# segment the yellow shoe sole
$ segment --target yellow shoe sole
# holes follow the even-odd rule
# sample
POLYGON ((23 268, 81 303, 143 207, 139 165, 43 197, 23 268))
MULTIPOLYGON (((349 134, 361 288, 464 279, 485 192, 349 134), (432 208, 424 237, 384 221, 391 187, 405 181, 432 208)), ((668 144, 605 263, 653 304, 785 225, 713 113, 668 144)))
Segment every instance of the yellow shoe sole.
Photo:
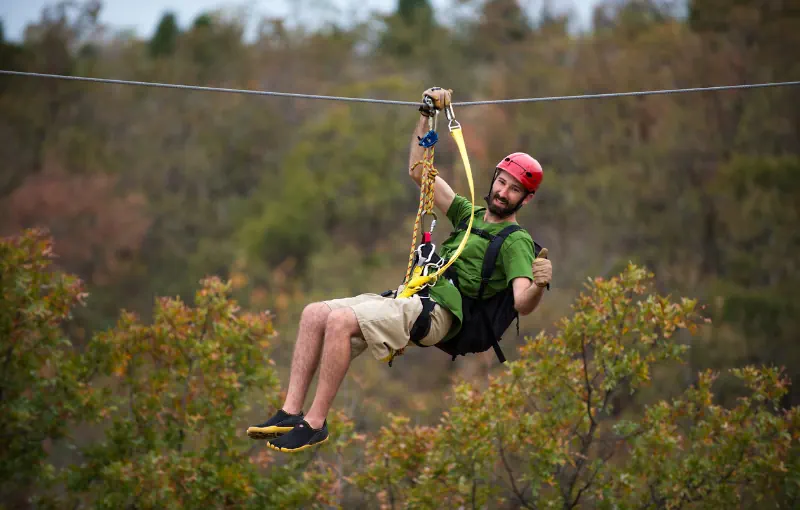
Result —
POLYGON ((328 441, 329 437, 328 437, 316 443, 311 444, 307 444, 294 449, 283 448, 274 445, 268 442, 267 445, 270 448, 274 450, 286 453, 294 453, 302 451, 307 449, 316 447, 328 441))
POLYGON ((294 427, 276 426, 270 426, 268 427, 249 427, 247 430, 248 437, 255 439, 273 439, 291 431, 294 427))

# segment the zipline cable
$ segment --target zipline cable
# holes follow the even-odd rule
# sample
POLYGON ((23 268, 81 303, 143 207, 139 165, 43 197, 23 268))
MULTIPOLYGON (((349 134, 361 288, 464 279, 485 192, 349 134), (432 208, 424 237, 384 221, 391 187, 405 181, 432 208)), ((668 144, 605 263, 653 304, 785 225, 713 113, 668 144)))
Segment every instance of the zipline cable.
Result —
POLYGON ((45 78, 52 78, 68 80, 104 83, 178 89, 187 90, 233 93, 272 96, 279 96, 310 99, 317 99, 392 104, 414 106, 421 106, 422 102, 415 102, 360 98, 330 96, 253 90, 211 87, 202 86, 148 82, 73 76, 0 70, 0 74, 45 78))
MULTIPOLYGON (((188 90, 289 97, 299 98, 389 104, 411 106, 420 106, 424 103, 418 102, 319 95, 252 90, 163 83, 61 75, 5 70, 0 70, 0 74, 8 75, 104 83, 188 90)), ((590 94, 495 100, 456 102, 451 104, 460 107, 495 104, 560 101, 568 100, 610 98, 636 96, 744 89, 790 86, 800 86, 800 81, 762 83, 673 89, 590 94)))
POLYGON ((800 81, 791 81, 787 82, 771 82, 767 83, 732 85, 689 88, 642 91, 607 93, 589 94, 565 96, 558 96, 496 100, 476 101, 457 103, 452 103, 459 107, 492 104, 511 103, 555 101, 583 99, 612 98, 618 97, 681 93, 743 89, 785 86, 795 86, 800 85, 800 81))

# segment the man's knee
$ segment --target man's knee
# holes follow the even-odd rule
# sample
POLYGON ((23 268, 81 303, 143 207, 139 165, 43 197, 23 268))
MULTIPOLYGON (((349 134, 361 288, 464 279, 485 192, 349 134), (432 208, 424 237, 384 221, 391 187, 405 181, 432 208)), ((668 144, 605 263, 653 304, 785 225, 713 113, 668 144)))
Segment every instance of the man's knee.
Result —
POLYGON ((304 308, 301 315, 301 321, 313 326, 320 327, 325 326, 331 311, 330 307, 326 304, 322 302, 316 302, 306 305, 304 308))
POLYGON ((326 328, 326 332, 330 333, 334 332, 351 336, 359 336, 361 332, 356 316, 352 309, 348 307, 344 308, 339 308, 331 311, 327 317, 326 328))

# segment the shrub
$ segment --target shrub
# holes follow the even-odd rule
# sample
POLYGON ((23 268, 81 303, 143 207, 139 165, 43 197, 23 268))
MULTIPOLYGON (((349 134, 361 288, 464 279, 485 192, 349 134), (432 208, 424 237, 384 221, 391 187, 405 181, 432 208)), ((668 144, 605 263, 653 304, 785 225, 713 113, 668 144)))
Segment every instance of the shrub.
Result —
POLYGON ((790 452, 798 448, 799 410, 780 411, 779 400, 789 384, 778 369, 749 367, 731 371, 745 382, 751 392, 729 410, 714 404, 711 386, 717 374, 707 371, 698 375, 697 383, 674 399, 647 406, 640 417, 616 418, 612 402, 622 392, 633 393, 650 384, 655 363, 682 359, 689 345, 675 340, 681 329, 693 334, 705 320, 697 314, 695 300, 674 300, 649 292, 653 275, 631 264, 617 277, 607 280, 596 278, 575 303, 573 317, 563 319, 554 335, 542 333, 524 343, 520 360, 510 363, 505 374, 491 379, 488 389, 482 392, 466 382, 455 387, 455 403, 437 428, 409 428, 403 417, 398 417, 367 444, 365 468, 354 477, 355 483, 385 506, 428 508, 494 507, 503 502, 527 508, 627 508, 734 507, 764 499, 783 504, 798 496, 799 467, 790 452))

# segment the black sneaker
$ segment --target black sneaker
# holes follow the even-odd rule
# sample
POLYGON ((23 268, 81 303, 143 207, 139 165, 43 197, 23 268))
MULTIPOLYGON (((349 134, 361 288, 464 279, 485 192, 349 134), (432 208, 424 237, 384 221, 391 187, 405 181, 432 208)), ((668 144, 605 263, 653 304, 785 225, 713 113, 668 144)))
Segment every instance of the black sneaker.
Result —
POLYGON ((275 450, 283 452, 298 452, 321 444, 328 440, 329 437, 326 419, 320 429, 313 429, 304 419, 289 432, 282 436, 267 442, 267 446, 275 450))
POLYGON ((303 421, 303 415, 302 411, 295 415, 289 414, 280 409, 274 416, 265 422, 254 426, 248 427, 247 434, 251 439, 267 439, 276 438, 292 430, 297 425, 303 421))

